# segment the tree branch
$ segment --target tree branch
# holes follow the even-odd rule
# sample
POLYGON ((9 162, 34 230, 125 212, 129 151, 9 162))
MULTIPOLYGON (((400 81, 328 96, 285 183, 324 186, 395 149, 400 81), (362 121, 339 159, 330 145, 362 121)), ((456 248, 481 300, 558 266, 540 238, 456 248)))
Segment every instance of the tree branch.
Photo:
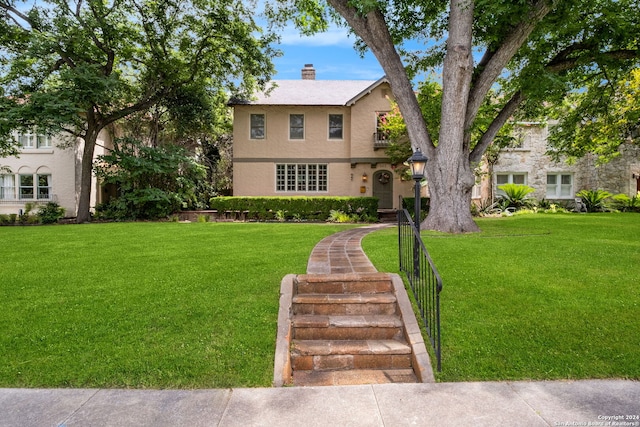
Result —
POLYGON ((526 98, 521 91, 516 91, 491 123, 469 155, 470 162, 477 163, 481 161, 482 156, 486 150, 493 141, 500 130, 504 125, 512 116, 524 100, 526 98))
POLYGON ((407 76, 405 68, 393 42, 383 15, 377 7, 370 10, 364 14, 351 5, 350 0, 327 0, 330 5, 347 21, 353 30, 371 50, 380 63, 391 85, 394 96, 406 123, 414 123, 413 127, 408 124, 407 129, 413 147, 421 149, 425 154, 433 156, 435 147, 432 142, 410 81, 407 76))
POLYGON ((530 13, 521 20, 505 38, 499 47, 494 51, 488 51, 483 59, 484 67, 474 82, 470 94, 465 120, 465 128, 470 129, 477 115, 480 106, 498 77, 541 20, 553 9, 554 5, 558 0, 538 0, 534 5, 530 13))

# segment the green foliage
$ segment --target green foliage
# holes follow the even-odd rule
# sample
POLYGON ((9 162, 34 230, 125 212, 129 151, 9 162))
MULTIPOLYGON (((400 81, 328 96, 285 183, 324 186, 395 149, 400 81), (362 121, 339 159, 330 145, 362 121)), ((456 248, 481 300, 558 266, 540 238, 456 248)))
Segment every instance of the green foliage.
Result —
POLYGON ((520 209, 526 207, 531 207, 535 204, 534 200, 527 197, 527 196, 535 191, 531 186, 520 184, 507 183, 509 184, 500 185, 498 188, 504 191, 505 195, 500 197, 502 198, 500 205, 503 210, 510 208, 520 209))
POLYGON ((247 212, 246 216, 247 220, 271 220, 275 219, 282 221, 293 219, 299 220, 324 221, 331 216, 331 211, 340 211, 352 218, 356 216, 362 220, 370 220, 377 217, 378 199, 371 197, 215 197, 210 200, 210 208, 215 209, 219 212, 234 211, 247 212))
POLYGON ((205 175, 205 169, 188 155, 185 149, 171 145, 158 147, 149 147, 133 139, 117 140, 113 151, 109 154, 100 156, 94 166, 96 175, 104 184, 115 184, 118 188, 118 195, 115 199, 95 208, 101 218, 120 220, 131 219, 152 219, 163 218, 183 208, 192 208, 198 204, 195 191, 197 184, 205 175))
POLYGON ((133 2, 87 0, 71 4, 65 0, 45 0, 31 4, 0 0, 0 48, 2 60, 0 74, 0 153, 8 145, 17 144, 11 137, 11 131, 35 127, 52 134, 71 135, 70 140, 84 139, 84 153, 78 216, 80 222, 88 220, 91 185, 90 169, 86 163, 91 162, 97 136, 102 129, 137 112, 145 113, 158 107, 168 113, 157 128, 169 126, 176 137, 208 129, 218 111, 215 107, 226 104, 221 94, 229 95, 250 94, 257 86, 262 88, 274 71, 271 59, 278 54, 271 49, 273 34, 266 34, 255 24, 254 11, 243 2, 227 0, 144 0, 133 2))
POLYGON ((44 205, 40 206, 37 213, 37 217, 42 224, 50 224, 57 223, 59 219, 64 218, 65 210, 58 203, 54 202, 49 202, 44 205))
POLYGON ((618 210, 625 212, 633 211, 640 212, 640 191, 635 196, 630 197, 625 194, 619 194, 612 196, 613 203, 613 207, 618 210))
POLYGON ((577 192, 576 196, 581 198, 588 212, 603 212, 606 208, 606 203, 607 199, 611 197, 611 193, 603 190, 585 190, 587 189, 577 192))

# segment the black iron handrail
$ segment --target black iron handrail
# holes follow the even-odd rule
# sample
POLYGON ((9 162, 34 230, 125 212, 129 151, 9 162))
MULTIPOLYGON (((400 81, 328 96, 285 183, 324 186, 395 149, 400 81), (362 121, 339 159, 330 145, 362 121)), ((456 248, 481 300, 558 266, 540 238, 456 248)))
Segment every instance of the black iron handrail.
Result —
POLYGON ((398 215, 400 271, 405 273, 416 301, 420 315, 422 319, 437 360, 437 370, 441 372, 441 342, 440 319, 440 301, 439 296, 442 289, 442 280, 431 258, 409 213, 406 209, 399 209, 398 215))

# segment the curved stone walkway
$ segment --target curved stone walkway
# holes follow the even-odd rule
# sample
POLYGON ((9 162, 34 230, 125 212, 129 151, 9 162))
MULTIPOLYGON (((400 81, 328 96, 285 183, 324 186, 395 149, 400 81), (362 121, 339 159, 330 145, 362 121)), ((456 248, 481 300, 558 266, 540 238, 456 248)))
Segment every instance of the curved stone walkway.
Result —
POLYGON ((313 249, 308 262, 307 269, 307 274, 337 274, 360 273, 375 273, 377 270, 370 261, 361 248, 361 241, 364 236, 374 231, 392 226, 394 224, 376 224, 343 231, 329 236, 320 241, 313 249))

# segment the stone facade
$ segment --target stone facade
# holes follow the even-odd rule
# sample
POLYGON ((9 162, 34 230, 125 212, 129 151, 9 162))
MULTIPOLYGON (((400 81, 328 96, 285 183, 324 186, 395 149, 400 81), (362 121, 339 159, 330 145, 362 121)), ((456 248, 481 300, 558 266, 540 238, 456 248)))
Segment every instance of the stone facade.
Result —
POLYGON ((640 190, 640 148, 634 145, 624 144, 620 150, 620 155, 604 165, 596 165, 595 156, 588 155, 571 165, 563 161, 555 162, 546 154, 549 129, 547 125, 542 123, 519 123, 516 128, 516 146, 502 150, 496 163, 488 169, 492 180, 484 179, 481 197, 487 198, 501 194, 498 186, 506 182, 523 183, 536 189, 532 196, 538 200, 544 199, 555 202, 569 204, 574 200, 577 192, 584 189, 594 190, 601 189, 615 194, 622 193, 632 196, 640 190))

